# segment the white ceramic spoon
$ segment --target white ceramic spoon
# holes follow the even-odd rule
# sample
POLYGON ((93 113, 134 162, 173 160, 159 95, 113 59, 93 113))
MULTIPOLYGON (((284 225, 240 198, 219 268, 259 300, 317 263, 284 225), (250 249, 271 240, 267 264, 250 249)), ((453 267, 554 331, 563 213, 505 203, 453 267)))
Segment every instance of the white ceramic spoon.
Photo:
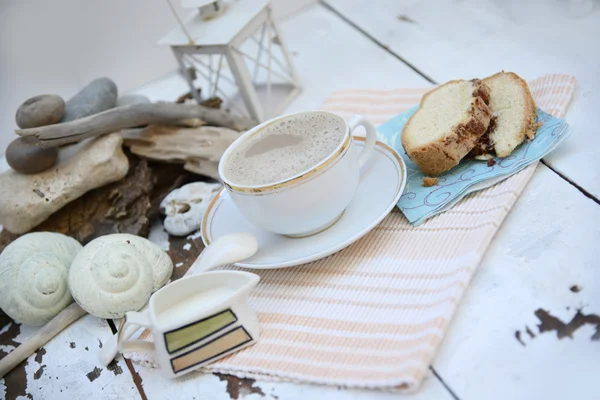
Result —
POLYGON ((258 242, 255 236, 249 233, 233 233, 222 236, 206 247, 190 268, 187 274, 194 275, 211 270, 219 266, 235 263, 248 258, 255 254, 258 249, 258 242))
MULTIPOLYGON (((248 233, 232 233, 221 237, 206 247, 200 255, 194 262, 186 274, 186 276, 191 276, 214 269, 219 266, 230 264, 240 261, 250 257, 256 253, 258 249, 258 242, 255 236, 248 233)), ((115 359, 118 353, 117 336, 115 333, 104 345, 101 351, 100 358, 103 365, 106 366, 115 359)))

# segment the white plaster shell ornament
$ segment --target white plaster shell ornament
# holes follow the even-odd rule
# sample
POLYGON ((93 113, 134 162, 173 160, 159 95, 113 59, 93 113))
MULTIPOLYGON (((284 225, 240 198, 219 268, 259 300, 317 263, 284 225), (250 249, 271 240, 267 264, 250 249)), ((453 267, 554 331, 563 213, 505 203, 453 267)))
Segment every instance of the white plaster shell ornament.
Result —
POLYGON ((28 233, 20 237, 8 245, 0 255, 0 308, 15 321, 26 325, 39 326, 43 325, 49 321, 73 301, 68 286, 68 276, 71 263, 82 247, 76 240, 58 233, 44 232, 28 233))
POLYGON ((173 264, 169 256, 157 245, 141 237, 129 234, 111 234, 96 238, 87 244, 79 254, 74 258, 69 274, 69 286, 72 295, 76 302, 91 315, 101 318, 122 318, 126 312, 139 310, 146 304, 151 294, 167 283, 171 276, 173 268, 173 264))
POLYGON ((185 236, 199 229, 204 215, 211 201, 223 185, 217 183, 195 182, 183 186, 170 192, 163 200, 160 205, 160 210, 166 217, 164 221, 164 227, 167 232, 175 236, 185 236))

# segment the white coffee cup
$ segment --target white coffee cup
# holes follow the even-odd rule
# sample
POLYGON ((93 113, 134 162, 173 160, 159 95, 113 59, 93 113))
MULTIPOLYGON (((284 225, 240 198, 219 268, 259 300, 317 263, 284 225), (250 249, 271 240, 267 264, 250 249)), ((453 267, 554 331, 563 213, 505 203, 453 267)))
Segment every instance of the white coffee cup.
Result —
MULTIPOLYGON (((360 169, 365 165, 373 151, 376 139, 376 128, 362 116, 356 115, 347 123, 341 116, 325 111, 310 111, 282 116, 263 123, 240 136, 224 153, 219 164, 219 174, 233 201, 242 214, 250 221, 268 231, 292 237, 304 237, 323 231, 339 220, 355 194, 359 181, 360 169), (263 185, 247 185, 229 180, 224 173, 228 158, 236 147, 268 126, 291 118, 309 120, 308 115, 324 113, 336 120, 344 133, 344 137, 334 151, 324 158, 316 165, 284 180, 263 185), (358 154, 352 133, 358 125, 366 128, 366 140, 362 153, 358 154)), ((312 129, 307 121, 306 131, 312 129)))

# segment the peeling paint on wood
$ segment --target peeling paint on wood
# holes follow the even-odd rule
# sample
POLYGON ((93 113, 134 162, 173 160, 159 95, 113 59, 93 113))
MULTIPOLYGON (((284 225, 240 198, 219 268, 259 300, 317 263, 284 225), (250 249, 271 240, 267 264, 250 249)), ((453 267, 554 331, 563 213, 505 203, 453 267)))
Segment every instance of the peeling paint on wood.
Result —
POLYGON ((16 347, 20 344, 14 340, 20 333, 20 328, 18 324, 14 323, 8 316, 2 313, 0 317, 0 331, 4 331, 0 335, 0 344, 7 345, 16 347), (4 330, 7 325, 8 329, 4 330))
MULTIPOLYGON (((31 398, 31 395, 27 391, 27 378, 25 368, 27 364, 27 360, 25 360, 16 367, 10 372, 4 376, 4 383, 6 387, 5 398, 8 400, 16 399, 20 396, 25 396, 31 398)), ((0 352, 0 358, 2 358, 7 354, 1 351, 0 352)))
POLYGON ((43 357, 46 353, 46 351, 44 347, 43 347, 34 353, 36 354, 34 359, 35 359, 36 362, 41 364, 43 359, 43 357))
POLYGON ((97 367, 96 366, 93 370, 86 374, 87 377, 90 382, 92 382, 97 379, 100 375, 102 371, 102 369, 97 367))
MULTIPOLYGON (((595 333, 591 336, 591 340, 595 341, 600 340, 600 316, 593 314, 583 314, 580 308, 578 309, 572 319, 567 323, 552 315, 547 311, 540 308, 534 312, 535 315, 541 323, 537 325, 540 334, 548 332, 556 332, 556 336, 560 340, 567 337, 573 340, 573 335, 578 329, 587 324, 591 325, 595 327, 595 333)), ((526 346, 521 336, 521 331, 517 330, 515 333, 515 338, 521 345, 526 346)), ((537 338, 535 334, 527 325, 525 331, 531 339, 537 338)), ((566 307, 567 311, 571 308, 566 307)))
POLYGON ((600 340, 600 316, 593 314, 583 314, 579 308, 572 319, 567 323, 562 322, 561 320, 553 316, 547 311, 540 308, 534 312, 534 313, 541 323, 538 324, 539 332, 542 333, 555 331, 558 339, 562 339, 566 337, 573 338, 573 333, 586 324, 594 325, 596 330, 590 340, 600 340))
POLYGON ((527 333, 532 339, 536 337, 536 336, 527 325, 526 327, 526 331, 527 333))
MULTIPOLYGON (((128 398, 140 398, 129 373, 123 366, 121 359, 111 365, 108 373, 100 370, 103 366, 99 364, 99 340, 104 343, 112 334, 104 321, 90 315, 86 315, 41 348, 30 357, 4 380, 0 379, 0 399, 25 399, 29 393, 34 399, 48 399, 73 397, 78 399, 95 398, 101 399, 128 398), (70 349, 70 342, 76 343, 76 349, 70 349), (20 371, 24 371, 21 378, 17 377, 20 371)), ((21 331, 8 337, 9 329, 15 329, 9 320, 4 329, 0 328, 2 338, 0 342, 1 349, 8 353, 15 345, 28 339, 38 328, 22 326, 16 327, 21 331)))
POLYGON ((107 366, 107 370, 108 370, 114 373, 115 376, 122 374, 123 372, 122 368, 118 365, 117 360, 115 359, 107 366))
POLYGON ((515 337, 516 339, 521 345, 526 346, 522 339, 521 338, 521 333, 518 329, 516 332, 515 330, 515 337))
POLYGON ((227 381, 227 392, 232 400, 236 400, 240 398, 240 394, 243 397, 250 394, 257 394, 263 397, 266 395, 261 388, 253 386, 257 382, 253 379, 245 378, 240 378, 236 376, 216 373, 214 375, 218 377, 222 381, 227 381))
POLYGON ((402 15, 398 15, 398 17, 397 17, 399 21, 406 22, 412 24, 418 24, 416 21, 407 15, 401 14, 402 15))
POLYGON ((40 379, 43 374, 45 366, 47 365, 43 364, 42 363, 43 357, 46 353, 45 347, 44 349, 43 347, 36 351, 34 360, 40 365, 39 369, 35 372, 33 376, 34 380, 36 380, 40 379))
POLYGON ((47 366, 45 365, 41 365, 39 369, 35 372, 33 376, 34 380, 39 380, 43 374, 44 370, 44 368, 47 366))
MULTIPOLYGON (((5 396, 7 400, 19 398, 17 397, 22 396, 31 398, 31 395, 27 391, 27 379, 26 368, 28 361, 26 360, 18 365, 11 371, 4 376, 3 380, 6 387, 5 396)), ((6 346, 17 347, 21 344, 15 340, 20 333, 20 326, 11 320, 6 314, 2 313, 0 315, 0 330, 4 331, 0 335, 0 344, 6 346), (4 330, 4 329, 8 325, 8 329, 4 330)), ((0 349, 0 359, 4 358, 8 353, 0 349)))

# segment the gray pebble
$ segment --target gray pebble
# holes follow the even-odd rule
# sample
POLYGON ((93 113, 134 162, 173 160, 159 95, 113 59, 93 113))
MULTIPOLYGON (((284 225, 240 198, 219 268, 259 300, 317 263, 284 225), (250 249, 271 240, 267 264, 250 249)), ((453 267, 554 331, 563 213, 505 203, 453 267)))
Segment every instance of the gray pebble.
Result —
POLYGON ((142 95, 136 94, 128 94, 121 96, 117 101, 117 107, 118 107, 137 104, 146 104, 151 103, 150 99, 147 97, 142 95))
POLYGON ((13 170, 25 174, 34 174, 46 170, 56 163, 58 155, 58 147, 48 147, 44 148, 39 145, 25 142, 23 138, 19 137, 9 144, 6 150, 6 160, 13 170))
POLYGON ((15 119, 18 126, 23 129, 49 125, 57 123, 61 120, 65 111, 65 103, 63 99, 57 95, 47 94, 32 97, 21 104, 17 110, 15 119))
POLYGON ((61 122, 66 122, 86 117, 115 107, 117 102, 117 97, 118 93, 116 85, 113 81, 108 78, 97 78, 81 90, 74 96, 66 102, 66 110, 61 122))

